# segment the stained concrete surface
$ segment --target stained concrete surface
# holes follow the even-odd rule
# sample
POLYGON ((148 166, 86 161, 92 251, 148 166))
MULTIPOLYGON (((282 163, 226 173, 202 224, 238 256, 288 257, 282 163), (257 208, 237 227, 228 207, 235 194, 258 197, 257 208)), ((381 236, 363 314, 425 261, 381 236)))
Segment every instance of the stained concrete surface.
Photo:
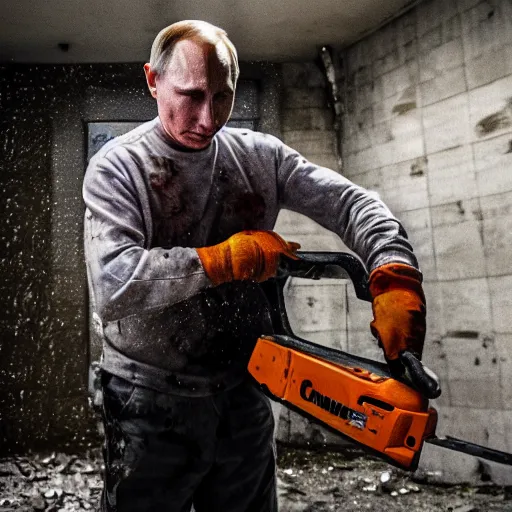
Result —
MULTIPOLYGON (((352 512, 366 510, 385 512, 417 511, 426 512, 479 512, 512 511, 512 487, 501 487, 486 484, 485 477, 480 486, 437 486, 428 483, 431 476, 427 473, 412 475, 396 469, 383 462, 363 455, 357 451, 347 451, 343 453, 321 450, 312 451, 281 446, 278 450, 278 492, 281 512, 313 512, 336 511, 352 512)), ((97 510, 98 500, 102 489, 100 451, 95 449, 84 455, 69 455, 58 453, 0 459, 0 512, 21 511, 86 511, 97 510)))
MULTIPOLYGON (((345 64, 342 87, 345 94, 344 130, 341 150, 344 164, 342 172, 357 184, 376 191, 406 229, 423 273, 428 315, 427 333, 423 361, 440 376, 443 393, 434 405, 439 411, 438 435, 450 435, 506 451, 511 451, 512 402, 511 398, 512 324, 510 315, 512 262, 511 167, 512 114, 510 107, 510 93, 512 86, 512 3, 508 0, 485 1, 481 0, 424 0, 407 13, 341 53, 345 64)), ((424 466, 443 471, 447 479, 466 481, 478 468, 478 461, 444 455, 442 451, 428 451, 422 459, 424 466)), ((351 328, 350 334, 367 330, 367 321, 349 311, 347 321, 351 328)), ((512 484, 512 473, 498 470, 492 477, 499 484, 512 484)))
POLYGON ((147 58, 153 39, 159 30, 178 20, 197 19, 208 21, 225 29, 236 46, 241 59, 296 60, 315 57, 318 45, 346 44, 355 40, 412 4, 416 0, 365 0, 342 2, 334 0, 318 0, 313 9, 307 0, 292 0, 248 2, 244 0, 211 0, 207 2, 184 0, 163 3, 159 0, 150 0, 143 2, 115 0, 105 3, 100 0, 93 0, 83 4, 58 0, 34 3, 23 0, 8 6, 0 3, 0 16, 4 22, 0 34, 0 59, 33 62, 108 62, 141 60, 147 58))

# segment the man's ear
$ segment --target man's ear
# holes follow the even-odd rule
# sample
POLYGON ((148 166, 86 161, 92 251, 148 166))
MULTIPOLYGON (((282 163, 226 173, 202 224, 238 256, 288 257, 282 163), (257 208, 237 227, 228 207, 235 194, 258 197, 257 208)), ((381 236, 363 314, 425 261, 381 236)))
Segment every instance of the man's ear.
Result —
POLYGON ((156 73, 151 70, 151 67, 149 63, 145 63, 147 64, 144 64, 144 70, 149 90, 153 98, 157 98, 156 76, 157 77, 156 73))

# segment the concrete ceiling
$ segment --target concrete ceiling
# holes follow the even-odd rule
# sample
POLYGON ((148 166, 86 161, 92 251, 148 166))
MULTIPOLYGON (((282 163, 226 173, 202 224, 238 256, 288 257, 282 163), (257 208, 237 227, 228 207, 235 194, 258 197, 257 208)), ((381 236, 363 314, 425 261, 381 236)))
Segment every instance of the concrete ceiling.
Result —
POLYGON ((184 19, 203 19, 224 28, 237 47, 241 60, 268 60, 273 61, 310 59, 317 55, 318 47, 326 44, 341 47, 348 45, 395 16, 415 3, 410 0, 7 0, 0 3, 0 60, 24 62, 131 62, 147 60, 152 41, 160 29, 176 21, 184 19), (70 44, 67 53, 58 47, 59 43, 70 44))

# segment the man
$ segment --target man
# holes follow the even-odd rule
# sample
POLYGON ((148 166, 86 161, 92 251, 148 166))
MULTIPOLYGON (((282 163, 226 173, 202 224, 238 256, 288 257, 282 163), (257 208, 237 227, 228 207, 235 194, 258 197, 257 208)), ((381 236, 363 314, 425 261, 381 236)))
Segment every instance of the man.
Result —
POLYGON ((85 248, 93 308, 101 320, 104 339, 103 370, 105 445, 105 486, 102 506, 104 511, 189 511, 193 503, 197 512, 264 512, 277 510, 272 415, 268 399, 248 380, 246 366, 257 336, 271 331, 269 308, 260 284, 275 275, 280 257, 296 258, 297 243, 287 242, 272 231, 280 207, 303 213, 336 233, 359 254, 371 272, 374 315, 372 330, 379 338, 389 362, 396 363, 407 349, 421 356, 425 330, 425 307, 418 264, 402 227, 381 201, 336 173, 313 164, 275 138, 249 130, 226 128, 233 104, 238 71, 236 50, 223 30, 200 21, 184 21, 163 29, 154 40, 149 63, 144 66, 148 87, 158 106, 158 118, 105 145, 91 160, 84 182, 85 218, 85 248))

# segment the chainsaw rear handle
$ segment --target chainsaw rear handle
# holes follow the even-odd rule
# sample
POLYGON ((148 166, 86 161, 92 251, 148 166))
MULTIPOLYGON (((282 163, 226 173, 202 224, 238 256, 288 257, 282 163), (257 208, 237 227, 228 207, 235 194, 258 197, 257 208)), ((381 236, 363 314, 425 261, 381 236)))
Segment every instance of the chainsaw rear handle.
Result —
MULTIPOLYGON (((368 287, 368 273, 359 259, 349 253, 335 252, 298 251, 296 255, 300 258, 296 260, 286 257, 282 257, 280 263, 276 280, 277 284, 277 298, 279 309, 278 314, 281 334, 285 334, 297 339, 301 339, 293 333, 286 311, 283 291, 289 277, 294 277, 310 279, 331 278, 345 279, 349 277, 353 284, 356 296, 362 300, 371 302, 372 298, 368 287)), ((400 359, 393 361, 387 361, 391 375, 395 378, 418 390, 424 397, 432 399, 440 396, 441 392, 439 380, 433 372, 422 364, 415 355, 408 351, 400 353, 400 359)))

